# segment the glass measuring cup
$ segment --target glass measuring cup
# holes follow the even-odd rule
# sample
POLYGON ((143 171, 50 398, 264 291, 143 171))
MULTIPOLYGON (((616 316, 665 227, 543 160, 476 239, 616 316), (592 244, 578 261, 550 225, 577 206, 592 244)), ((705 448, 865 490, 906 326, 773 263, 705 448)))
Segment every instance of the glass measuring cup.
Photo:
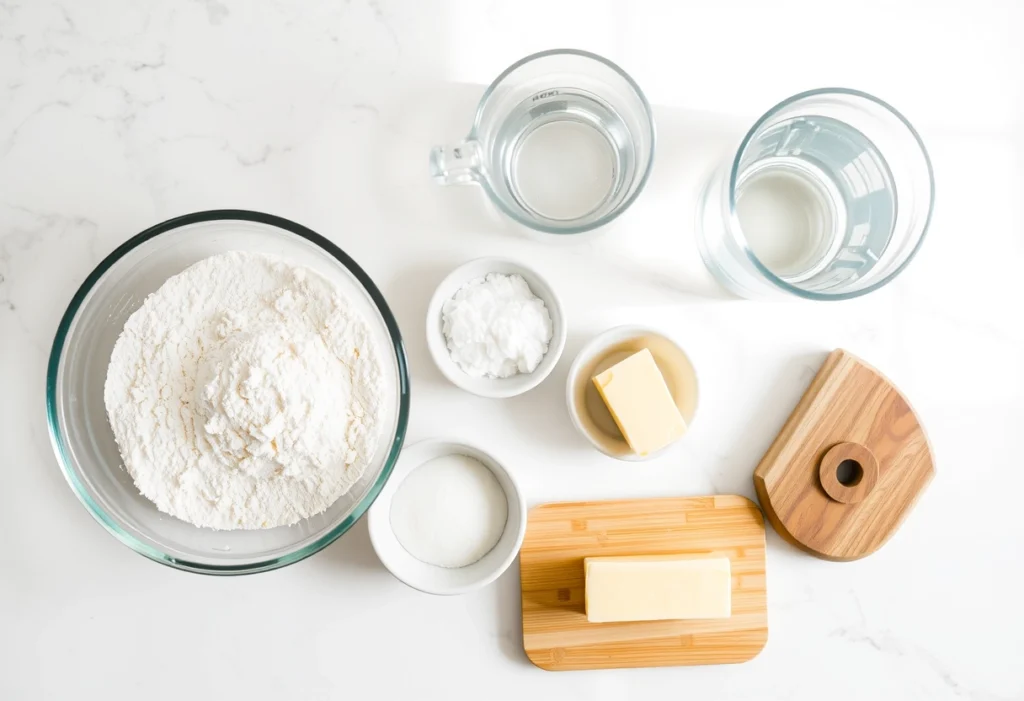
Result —
POLYGON ((479 183, 498 209, 522 225, 547 233, 575 235, 607 224, 628 208, 640 193, 650 173, 654 155, 655 129, 651 107, 637 84, 615 64, 590 52, 564 49, 544 51, 522 59, 504 71, 488 88, 480 101, 470 134, 458 145, 434 147, 430 155, 430 175, 440 184, 479 183))
POLYGON ((837 300, 859 296, 884 286, 909 264, 922 243, 930 221, 934 199, 934 180, 930 160, 920 137, 908 121, 890 105, 864 92, 830 87, 798 94, 776 105, 751 127, 732 160, 712 175, 698 204, 697 242, 705 264, 721 284, 740 296, 753 298, 779 295, 821 300, 837 300))

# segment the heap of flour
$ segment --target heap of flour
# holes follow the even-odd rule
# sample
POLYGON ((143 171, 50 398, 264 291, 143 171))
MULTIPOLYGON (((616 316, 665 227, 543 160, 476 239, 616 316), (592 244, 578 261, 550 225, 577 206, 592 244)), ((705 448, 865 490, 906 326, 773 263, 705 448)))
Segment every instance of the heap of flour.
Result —
POLYGON ((255 529, 289 525, 324 511, 357 482, 371 460, 381 431, 383 396, 381 363, 366 324, 335 287, 317 273, 261 254, 233 252, 206 258, 166 281, 128 320, 113 350, 107 374, 104 397, 109 419, 125 465, 140 491, 164 512, 199 526, 221 529, 255 529))

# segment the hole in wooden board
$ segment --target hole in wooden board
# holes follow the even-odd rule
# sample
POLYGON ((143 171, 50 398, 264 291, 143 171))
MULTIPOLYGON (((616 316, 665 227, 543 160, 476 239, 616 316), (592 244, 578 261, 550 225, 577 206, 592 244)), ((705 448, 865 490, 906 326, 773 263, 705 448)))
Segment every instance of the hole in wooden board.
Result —
POLYGON ((836 477, 838 482, 844 486, 849 487, 855 486, 859 484, 864 475, 864 470, 860 463, 852 459, 847 459, 840 462, 836 468, 836 477))

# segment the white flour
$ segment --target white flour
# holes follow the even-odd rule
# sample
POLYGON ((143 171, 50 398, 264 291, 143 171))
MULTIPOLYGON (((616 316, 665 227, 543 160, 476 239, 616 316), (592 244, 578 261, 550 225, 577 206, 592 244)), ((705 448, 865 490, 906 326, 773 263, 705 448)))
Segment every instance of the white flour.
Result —
POLYGON ((253 529, 289 525, 325 510, 357 482, 372 458, 381 428, 382 383, 380 362, 365 323, 329 282, 314 272, 263 255, 235 252, 209 257, 166 281, 128 320, 113 350, 105 384, 105 405, 124 463, 140 491, 162 511, 201 527, 253 529))

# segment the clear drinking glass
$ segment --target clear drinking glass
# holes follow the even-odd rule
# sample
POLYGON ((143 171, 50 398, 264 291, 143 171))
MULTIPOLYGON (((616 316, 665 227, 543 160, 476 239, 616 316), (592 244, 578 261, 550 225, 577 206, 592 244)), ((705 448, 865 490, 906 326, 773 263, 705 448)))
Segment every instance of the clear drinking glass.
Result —
POLYGON ((497 207, 521 225, 552 234, 576 234, 605 225, 627 209, 640 193, 650 173, 654 155, 655 131, 651 107, 637 84, 615 64, 595 54, 576 50, 551 50, 528 56, 508 68, 492 83, 481 98, 470 134, 457 145, 435 147, 430 154, 430 174, 440 184, 479 183, 497 207))
POLYGON ((890 105, 864 92, 830 87, 801 93, 778 104, 758 120, 743 139, 733 160, 715 172, 705 189, 697 210, 697 241, 706 266, 723 285, 742 297, 789 295, 818 300, 846 299, 865 294, 888 283, 911 261, 925 237, 933 209, 934 177, 925 146, 911 124, 890 105))

